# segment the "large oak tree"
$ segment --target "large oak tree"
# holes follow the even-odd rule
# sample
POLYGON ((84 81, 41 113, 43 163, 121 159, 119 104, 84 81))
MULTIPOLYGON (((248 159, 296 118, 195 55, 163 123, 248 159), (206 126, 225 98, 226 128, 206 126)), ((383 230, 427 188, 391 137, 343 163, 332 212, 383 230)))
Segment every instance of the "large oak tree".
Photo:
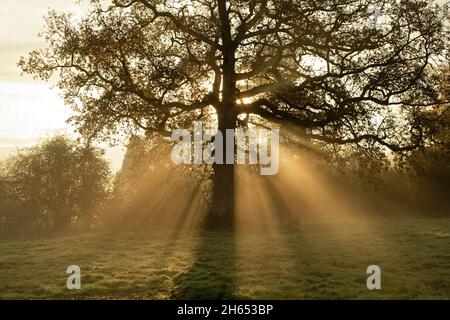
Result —
MULTIPOLYGON (((126 129, 165 132, 182 127, 194 119, 212 121, 222 130, 248 124, 247 120, 294 127, 302 139, 330 146, 336 151, 348 145, 363 149, 390 150, 400 152, 415 149, 425 144, 431 133, 423 128, 422 110, 440 103, 434 82, 437 69, 447 54, 448 38, 443 25, 444 9, 435 7, 434 1, 356 0, 235 0, 113 0, 109 1, 91 0, 91 12, 79 22, 68 14, 52 12, 47 17, 44 35, 48 47, 33 52, 20 63, 24 71, 46 79, 55 74, 66 100, 78 113, 72 120, 83 134, 89 136, 111 136, 126 129), (374 4, 382 13, 375 26, 367 23, 374 4)), ((214 165, 212 206, 205 222, 211 226, 226 226, 232 224, 234 199, 234 169, 232 165, 214 165)))

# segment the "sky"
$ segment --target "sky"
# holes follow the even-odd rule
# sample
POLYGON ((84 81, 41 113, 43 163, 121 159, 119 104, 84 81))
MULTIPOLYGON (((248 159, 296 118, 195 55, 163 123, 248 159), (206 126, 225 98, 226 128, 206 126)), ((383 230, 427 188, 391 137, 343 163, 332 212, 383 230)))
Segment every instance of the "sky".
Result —
MULTIPOLYGON (((0 162, 20 148, 31 146, 43 139, 58 133, 72 134, 75 130, 65 122, 71 114, 71 109, 65 105, 56 88, 51 88, 51 84, 22 75, 17 63, 21 56, 26 56, 28 52, 43 46, 43 40, 38 37, 39 32, 43 30, 45 16, 49 9, 54 9, 58 11, 69 11, 82 15, 83 7, 77 4, 77 0, 0 0, 0 162)), ((123 146, 107 149, 106 157, 110 162, 114 170, 120 169, 123 154, 123 146)))

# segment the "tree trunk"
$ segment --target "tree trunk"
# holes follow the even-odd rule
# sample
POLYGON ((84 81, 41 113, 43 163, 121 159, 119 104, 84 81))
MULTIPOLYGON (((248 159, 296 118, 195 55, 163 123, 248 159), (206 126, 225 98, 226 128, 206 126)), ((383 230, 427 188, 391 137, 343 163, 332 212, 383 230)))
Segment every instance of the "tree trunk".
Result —
MULTIPOLYGON (((219 121, 218 129, 223 133, 223 150, 224 164, 213 164, 213 169, 212 180, 213 184, 212 195, 207 214, 204 220, 204 228, 213 230, 218 229, 229 230, 233 230, 234 226, 234 218, 235 214, 234 210, 235 206, 235 164, 226 164, 226 148, 227 142, 226 133, 226 129, 235 129, 236 125, 236 115, 233 115, 232 112, 228 112, 228 116, 219 115, 218 119, 219 121)), ((233 144, 235 143, 233 138, 233 144)))
MULTIPOLYGON (((223 57, 222 72, 222 99, 216 108, 218 119, 218 128, 223 136, 223 150, 224 164, 213 164, 213 188, 211 201, 209 209, 204 221, 204 226, 208 229, 225 229, 232 230, 234 226, 235 167, 234 164, 226 164, 226 144, 227 146, 226 129, 236 129, 237 114, 236 107, 236 96, 235 45, 232 38, 231 31, 231 27, 226 0, 219 0, 218 4, 219 16, 221 24, 222 50, 223 57)), ((235 143, 233 138, 233 144, 235 143)))

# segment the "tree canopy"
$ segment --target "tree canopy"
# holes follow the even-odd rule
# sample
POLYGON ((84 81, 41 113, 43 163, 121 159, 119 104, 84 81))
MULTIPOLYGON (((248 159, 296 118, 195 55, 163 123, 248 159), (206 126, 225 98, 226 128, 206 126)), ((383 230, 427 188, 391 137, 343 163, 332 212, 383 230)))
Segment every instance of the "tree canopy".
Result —
POLYGON ((371 1, 339 0, 319 1, 289 0, 207 1, 197 0, 183 1, 129 0, 95 1, 89 14, 80 22, 74 22, 70 14, 51 12, 47 18, 45 36, 48 48, 35 51, 20 62, 23 70, 46 79, 58 72, 58 86, 63 89, 66 100, 79 112, 72 120, 87 134, 113 133, 123 126, 148 130, 169 130, 189 118, 208 117, 207 107, 213 106, 220 113, 232 114, 249 113, 274 122, 290 122, 302 128, 306 138, 333 144, 376 142, 395 151, 413 149, 422 143, 426 137, 421 128, 420 108, 439 103, 433 76, 448 47, 448 35, 443 31, 442 12, 430 1, 371 1), (378 5, 382 14, 378 28, 371 28, 367 23, 369 5, 378 5), (230 100, 232 108, 223 104, 230 100))

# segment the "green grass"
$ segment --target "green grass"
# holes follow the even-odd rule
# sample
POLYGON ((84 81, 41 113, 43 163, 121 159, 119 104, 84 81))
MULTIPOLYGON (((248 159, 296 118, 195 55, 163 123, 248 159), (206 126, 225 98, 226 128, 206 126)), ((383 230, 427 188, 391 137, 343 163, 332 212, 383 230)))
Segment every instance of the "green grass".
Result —
POLYGON ((104 233, 45 240, 0 242, 0 299, 9 299, 194 299, 198 298, 249 299, 450 299, 450 219, 384 219, 363 223, 309 225, 281 232, 254 232, 234 234, 228 233, 179 234, 171 232, 123 233, 104 233), (380 265, 382 272, 382 289, 370 291, 366 287, 366 267, 372 264, 380 265), (70 291, 66 287, 66 268, 73 264, 81 266, 82 289, 70 291))

